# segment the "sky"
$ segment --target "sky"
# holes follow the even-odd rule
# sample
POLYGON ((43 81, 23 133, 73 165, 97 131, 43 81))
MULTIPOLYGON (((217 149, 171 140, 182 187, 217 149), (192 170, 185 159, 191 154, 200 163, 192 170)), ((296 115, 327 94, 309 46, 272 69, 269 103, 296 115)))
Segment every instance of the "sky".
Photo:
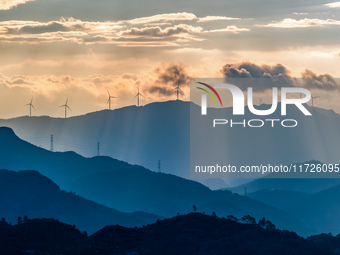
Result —
MULTIPOLYGON (((11 118, 30 114, 28 104, 33 100, 32 116, 46 115, 54 117, 64 117, 64 110, 61 106, 68 100, 69 117, 109 108, 108 93, 116 98, 111 99, 111 109, 137 104, 135 96, 140 89, 140 104, 177 99, 175 89, 178 83, 183 92, 180 96, 181 100, 190 100, 190 78, 265 77, 284 77, 291 86, 296 86, 296 78, 302 78, 298 85, 308 88, 316 98, 313 105, 339 112, 340 83, 336 78, 340 78, 340 2, 290 0, 286 1, 258 0, 223 1, 219 0, 194 0, 180 1, 150 0, 144 1, 128 0, 0 0, 0 118, 11 118)), ((271 88, 254 90, 264 103, 270 103, 271 88)))

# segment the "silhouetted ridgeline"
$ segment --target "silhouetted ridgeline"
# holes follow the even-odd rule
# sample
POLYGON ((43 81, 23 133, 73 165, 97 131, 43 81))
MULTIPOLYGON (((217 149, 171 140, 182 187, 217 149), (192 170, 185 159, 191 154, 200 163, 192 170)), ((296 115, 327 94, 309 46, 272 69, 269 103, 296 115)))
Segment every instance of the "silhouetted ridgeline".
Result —
MULTIPOLYGON (((190 148, 190 107, 200 115, 200 107, 181 101, 168 101, 152 103, 141 107, 131 106, 110 111, 104 110, 70 118, 32 117, 22 117, 0 121, 0 125, 11 127, 21 138, 32 138, 32 142, 38 145, 42 142, 44 148, 50 149, 50 135, 54 133, 55 149, 62 151, 74 151, 87 157, 96 155, 96 144, 100 142, 101 153, 130 163, 142 165, 149 169, 157 171, 157 161, 162 160, 162 171, 183 177, 189 178, 190 148)), ((229 158, 232 165, 258 165, 268 163, 279 165, 306 161, 313 159, 319 160, 325 163, 337 162, 340 149, 340 137, 335 135, 340 126, 340 115, 331 110, 326 110, 315 107, 306 106, 313 116, 304 116, 296 106, 287 106, 287 118, 297 120, 299 124, 294 129, 273 128, 268 125, 262 128, 236 128, 220 127, 226 129, 226 143, 222 143, 223 147, 219 148, 217 144, 209 142, 209 137, 201 137, 202 143, 206 145, 202 158, 206 158, 206 152, 224 151, 227 144, 228 154, 225 156, 229 158)), ((233 118, 232 107, 220 109, 209 108, 207 117, 212 118, 233 118)), ((217 189, 222 187, 235 186, 243 180, 233 179, 225 180, 227 184, 220 179, 210 180, 209 187, 217 189)), ((211 122, 202 119, 202 123, 195 125, 198 131, 204 131, 211 126, 211 122)), ((249 112, 246 107, 244 118, 248 120, 259 118, 249 112)), ((269 117, 273 119, 282 119, 279 105, 277 111, 269 117)), ((270 106, 262 104, 259 109, 267 108, 270 106)))
MULTIPOLYGON (((340 178, 326 179, 273 179, 261 178, 244 185, 231 189, 234 191, 240 192, 247 188, 247 196, 253 199, 264 202, 266 204, 274 206, 289 213, 299 219, 305 225, 312 229, 317 229, 319 233, 328 233, 330 232, 334 234, 339 233, 340 229, 340 221, 337 219, 340 212, 339 204, 340 190, 340 178), (255 192, 250 193, 250 192, 255 190, 255 192)), ((316 164, 321 162, 313 161, 307 162, 316 164)))
POLYGON ((326 235, 314 236, 306 240, 292 232, 273 229, 266 229, 257 224, 245 224, 226 219, 195 213, 190 214, 159 221, 153 224, 140 228, 127 228, 119 226, 108 226, 88 237, 86 233, 82 233, 73 226, 67 225, 52 219, 40 219, 28 220, 18 225, 12 226, 5 222, 0 222, 0 249, 3 254, 22 254, 30 252, 37 254, 132 254, 202 254, 206 255, 219 254, 238 255, 242 254, 263 255, 281 254, 286 255, 296 254, 303 255, 316 255, 337 254, 336 250, 340 248, 339 237, 333 237, 326 235))
MULTIPOLYGON (((305 226, 293 216, 283 211, 250 198, 234 194, 229 191, 213 191, 199 183, 168 174, 156 173, 139 166, 130 164, 107 157, 85 158, 73 152, 51 152, 33 145, 18 138, 11 129, 2 127, 0 131, 0 167, 15 170, 20 170, 29 168, 37 170, 42 174, 50 178, 63 189, 71 190, 86 198, 115 209, 126 212, 141 211, 167 217, 175 216, 178 212, 184 214, 190 212, 193 204, 197 205, 201 212, 209 214, 215 212, 222 217, 230 214, 240 217, 249 214, 257 219, 267 218, 280 228, 294 231, 303 236, 318 233, 305 226)), ((35 217, 50 217, 55 216, 39 214, 35 217)), ((30 193, 26 190, 28 202, 30 193)), ((157 219, 148 216, 146 220, 157 219)), ((18 214, 27 214, 25 210, 18 214)), ((73 224, 77 222, 65 221, 73 224)), ((77 224, 81 230, 82 225, 77 224)))
MULTIPOLYGON (((304 178, 268 178, 264 177, 262 178, 256 179, 249 182, 232 188, 227 189, 239 194, 244 194, 245 188, 247 189, 247 193, 251 193, 266 189, 269 190, 277 190, 275 189, 283 190, 300 192, 307 193, 312 193, 321 191, 335 186, 340 185, 340 178, 308 178, 310 179, 304 178)), ((304 163, 317 164, 322 164, 323 162, 313 160, 304 163)), ((297 161, 293 163, 298 163, 297 161)))
POLYGON ((26 215, 30 218, 48 218, 53 217, 69 224, 76 224, 82 231, 86 231, 92 233, 105 226, 111 224, 118 224, 129 227, 140 226, 154 222, 158 219, 162 219, 163 217, 141 212, 129 213, 124 213, 114 209, 106 207, 76 195, 71 192, 61 191, 57 185, 49 179, 35 171, 21 171, 17 172, 4 170, 0 170, 0 217, 4 217, 9 222, 15 223, 19 215, 23 216, 26 215))

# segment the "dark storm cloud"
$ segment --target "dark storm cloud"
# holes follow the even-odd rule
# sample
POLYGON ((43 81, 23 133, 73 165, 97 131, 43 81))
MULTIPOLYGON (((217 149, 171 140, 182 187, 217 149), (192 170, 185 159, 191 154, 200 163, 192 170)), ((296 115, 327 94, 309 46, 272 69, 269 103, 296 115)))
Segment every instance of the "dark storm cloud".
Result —
POLYGON ((156 72, 158 76, 156 80, 153 85, 148 88, 148 92, 151 93, 157 93, 161 95, 168 96, 172 95, 176 93, 175 89, 179 83, 180 87, 181 88, 188 87, 190 84, 190 78, 185 69, 185 66, 181 64, 170 64, 170 65, 163 67, 158 67, 155 72, 156 72))
POLYGON ((323 90, 329 90, 327 91, 337 90, 340 88, 339 84, 336 81, 330 74, 324 74, 318 75, 312 71, 307 69, 300 75, 302 75, 302 79, 303 81, 304 87, 312 89, 313 88, 323 90))
POLYGON ((282 77, 291 78, 289 70, 281 64, 277 64, 272 66, 266 65, 257 65, 253 63, 249 62, 242 62, 244 63, 234 64, 227 64, 223 67, 222 72, 224 73, 225 77, 232 78, 261 78, 278 77, 282 77))
POLYGON ((156 69, 156 73, 158 73, 158 79, 155 83, 163 83, 167 84, 170 83, 176 85, 178 84, 178 82, 183 86, 189 86, 190 80, 190 78, 185 69, 184 65, 180 64, 170 64, 170 65, 165 68, 166 69, 158 68, 156 69))
POLYGON ((164 96, 170 96, 174 94, 175 92, 174 87, 173 89, 165 87, 155 86, 151 86, 153 87, 148 88, 148 92, 152 94, 155 93, 157 93, 164 96))
POLYGON ((226 82, 238 83, 236 84, 242 89, 249 87, 253 87, 254 91, 259 92, 264 91, 273 87, 288 87, 297 85, 297 80, 291 76, 290 71, 286 67, 281 64, 271 65, 259 65, 249 62, 244 62, 240 63, 232 64, 227 64, 223 67, 221 71, 223 74, 226 82), (254 79, 238 79, 240 78, 256 78, 254 79), (251 81, 252 85, 249 84, 251 81))

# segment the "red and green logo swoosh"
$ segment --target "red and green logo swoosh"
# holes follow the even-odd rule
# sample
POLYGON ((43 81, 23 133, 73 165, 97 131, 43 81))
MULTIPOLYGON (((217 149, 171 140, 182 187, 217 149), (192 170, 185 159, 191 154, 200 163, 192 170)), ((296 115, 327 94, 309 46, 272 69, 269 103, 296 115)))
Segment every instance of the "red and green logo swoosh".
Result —
MULTIPOLYGON (((214 92, 214 93, 217 97, 218 98, 221 105, 223 107, 221 99, 219 95, 215 89, 211 86, 207 84, 200 82, 196 82, 202 85, 207 87, 208 88, 212 91, 214 92)), ((200 87, 196 87, 199 89, 204 91, 212 98, 215 103, 215 105, 217 105, 216 101, 212 93, 206 89, 200 87)))

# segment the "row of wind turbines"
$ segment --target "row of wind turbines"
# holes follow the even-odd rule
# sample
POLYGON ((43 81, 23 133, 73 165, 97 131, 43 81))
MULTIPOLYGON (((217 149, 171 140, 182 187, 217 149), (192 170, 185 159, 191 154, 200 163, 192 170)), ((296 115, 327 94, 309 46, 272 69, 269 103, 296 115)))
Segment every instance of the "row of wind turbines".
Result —
MULTIPOLYGON (((59 108, 61 107, 65 107, 65 119, 67 116, 67 109, 71 110, 72 111, 70 107, 68 105, 68 98, 67 96, 66 103, 63 105, 59 106, 59 108)), ((30 108, 30 113, 29 115, 31 118, 32 108, 35 110, 36 110, 33 104, 33 95, 31 100, 32 101, 24 106, 29 106, 30 108)))
MULTIPOLYGON (((171 91, 176 91, 177 96, 177 100, 179 99, 179 95, 180 93, 183 94, 183 92, 180 88, 180 81, 178 81, 177 87, 173 90, 171 91)), ((65 118, 67 118, 67 109, 71 110, 72 111, 70 107, 68 105, 68 96, 64 105, 59 106, 59 108, 64 107, 65 109, 65 118)), ((112 96, 111 96, 110 92, 107 90, 108 95, 108 99, 107 103, 109 104, 109 110, 111 110, 111 99, 116 98, 118 97, 112 96)), ((140 103, 139 97, 141 96, 145 98, 140 92, 138 86, 138 91, 134 98, 137 98, 137 105, 139 108, 139 101, 140 103)), ((29 115, 31 118, 32 108, 35 110, 33 103, 33 98, 32 96, 31 102, 25 105, 30 107, 30 113, 29 115)), ((319 96, 311 96, 312 102, 312 109, 314 106, 314 99, 321 97, 319 96)), ((260 105, 262 105, 262 97, 259 98, 260 102, 260 105)), ((243 92, 246 89, 242 89, 243 92)), ((281 99, 281 98, 279 95, 278 97, 281 99)), ((300 97, 301 99, 301 95, 300 93, 300 97)))
MULTIPOLYGON (((180 81, 178 81, 178 83, 177 87, 173 90, 171 91, 176 91, 177 93, 177 101, 179 98, 179 93, 183 94, 183 92, 180 88, 180 81)), ((109 104, 109 110, 111 110, 111 99, 113 98, 117 98, 115 97, 110 95, 110 93, 107 89, 108 95, 108 99, 107 103, 109 104)), ((138 97, 137 98, 137 105, 139 108, 139 97, 141 96, 145 98, 140 92, 138 86, 138 91, 134 98, 138 97)))
MULTIPOLYGON (((72 111, 70 107, 68 105, 68 96, 64 105, 59 106, 59 108, 64 107, 65 109, 65 118, 67 118, 67 112, 68 108, 71 112, 72 111)), ((109 104, 109 110, 111 110, 111 99, 116 98, 118 97, 112 96, 111 96, 110 92, 107 90, 108 95, 108 99, 107 103, 109 104)), ((32 111, 32 107, 35 111, 36 110, 33 104, 33 95, 30 103, 29 103, 24 106, 29 106, 30 108, 30 112, 29 116, 31 117, 32 111)), ((183 93, 179 86, 180 86, 180 82, 178 82, 178 84, 176 88, 172 91, 177 91, 177 101, 179 98, 179 93, 183 93)), ((141 96, 145 98, 140 92, 138 86, 138 91, 134 98, 138 97, 137 98, 137 105, 139 108, 139 101, 140 103, 139 97, 141 96)))

